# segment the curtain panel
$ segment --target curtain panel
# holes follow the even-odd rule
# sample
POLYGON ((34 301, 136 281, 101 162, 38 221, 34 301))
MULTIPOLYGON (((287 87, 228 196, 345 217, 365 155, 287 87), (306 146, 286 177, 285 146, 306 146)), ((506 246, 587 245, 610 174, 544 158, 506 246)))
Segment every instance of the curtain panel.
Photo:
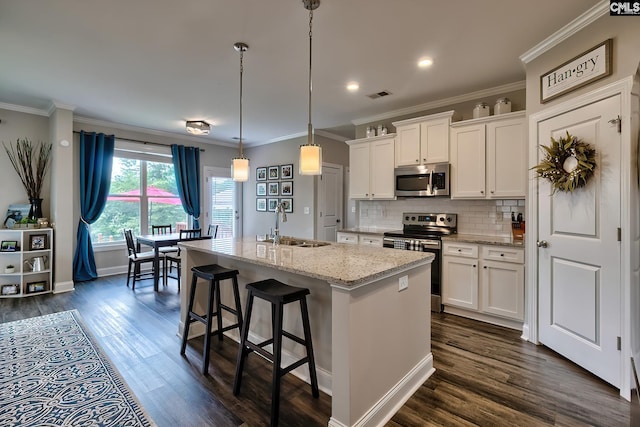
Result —
POLYGON ((185 212, 193 218, 193 224, 192 228, 199 229, 200 225, 199 219, 201 210, 200 205, 200 150, 196 147, 186 147, 181 145, 173 144, 171 148, 173 162, 178 192, 185 212))
POLYGON ((115 142, 115 136, 92 132, 90 133, 80 131, 80 210, 81 210, 77 233, 77 244, 73 262, 73 278, 74 282, 93 280, 98 278, 94 254, 91 241, 89 226, 99 218, 105 207, 110 188, 115 142))

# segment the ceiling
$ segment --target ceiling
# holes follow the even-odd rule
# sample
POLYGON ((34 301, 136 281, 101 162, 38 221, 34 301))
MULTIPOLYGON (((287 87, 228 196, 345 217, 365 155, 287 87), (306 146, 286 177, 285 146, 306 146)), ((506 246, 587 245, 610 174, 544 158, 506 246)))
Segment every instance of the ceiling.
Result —
MULTIPOLYGON (((185 134, 185 120, 203 119, 214 125, 206 141, 232 143, 239 133, 239 78, 240 56, 232 46, 241 40, 250 46, 244 56, 243 141, 251 146, 305 133, 308 119, 309 14, 300 0, 186 0, 178 1, 133 0, 88 1, 84 0, 0 0, 0 107, 18 106, 47 111, 54 102, 74 109, 77 116, 163 132, 185 134)), ((525 80, 525 69, 518 57, 596 4, 598 0, 322 0, 313 18, 313 72, 312 121, 316 129, 353 139, 355 122, 388 112, 525 80), (430 56, 435 63, 429 69, 419 69, 416 64, 419 57, 430 56), (361 89, 355 93, 346 92, 345 84, 351 81, 358 81, 361 89), (385 90, 393 95, 372 100, 367 95, 385 90)))

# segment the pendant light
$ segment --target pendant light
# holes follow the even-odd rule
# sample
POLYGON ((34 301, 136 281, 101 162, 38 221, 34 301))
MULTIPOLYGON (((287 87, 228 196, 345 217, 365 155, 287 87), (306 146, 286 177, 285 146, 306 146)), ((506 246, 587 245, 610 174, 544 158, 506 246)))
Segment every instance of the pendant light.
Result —
POLYGON ((309 99, 308 112, 309 110, 308 127, 308 136, 307 143, 300 146, 299 171, 299 175, 321 175, 322 171, 322 147, 314 143, 314 132, 311 117, 312 76, 312 30, 313 10, 317 9, 320 4, 320 0, 302 0, 305 8, 309 11, 309 92, 308 90, 309 99))
POLYGON ((239 136, 239 157, 232 159, 231 173, 233 181, 240 182, 246 182, 249 177, 249 160, 243 156, 242 125, 242 109, 243 105, 242 101, 243 97, 243 55, 248 49, 248 45, 241 42, 234 43, 234 49, 240 53, 240 100, 239 129, 240 129, 239 136))

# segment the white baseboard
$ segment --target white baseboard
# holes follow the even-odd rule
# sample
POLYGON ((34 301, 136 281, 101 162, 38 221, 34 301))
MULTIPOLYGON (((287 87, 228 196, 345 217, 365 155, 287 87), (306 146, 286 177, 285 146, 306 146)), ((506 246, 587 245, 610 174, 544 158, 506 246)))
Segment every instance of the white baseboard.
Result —
POLYGON ((329 421, 328 427, 362 427, 384 426, 409 399, 418 389, 435 371, 433 367, 433 355, 430 353, 422 360, 375 404, 355 423, 351 426, 346 425, 332 417, 329 421))
POLYGON ((74 282, 72 281, 66 281, 64 282, 55 282, 53 290, 54 295, 55 294, 62 293, 72 291, 75 289, 74 286, 74 282))

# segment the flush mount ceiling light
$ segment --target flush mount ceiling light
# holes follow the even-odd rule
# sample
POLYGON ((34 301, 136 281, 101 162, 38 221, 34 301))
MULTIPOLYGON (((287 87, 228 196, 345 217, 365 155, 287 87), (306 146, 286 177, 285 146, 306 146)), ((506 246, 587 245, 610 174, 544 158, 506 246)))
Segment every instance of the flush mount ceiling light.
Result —
POLYGON ((240 53, 240 88, 239 131, 239 157, 232 159, 231 172, 233 181, 240 182, 244 182, 248 180, 249 176, 249 160, 243 156, 242 127, 243 88, 243 55, 248 49, 248 45, 242 42, 238 42, 233 45, 235 50, 240 53))
POLYGON ((196 135, 208 135, 210 131, 210 124, 205 121, 201 120, 195 121, 186 121, 186 131, 191 134, 196 135))
POLYGON ((308 126, 308 139, 306 144, 300 146, 299 171, 299 175, 321 175, 322 171, 322 148, 318 145, 314 143, 314 132, 311 118, 312 116, 311 112, 312 80, 312 29, 313 11, 319 7, 320 0, 302 0, 304 6, 309 12, 309 91, 308 89, 309 100, 308 111, 309 109, 308 126))

